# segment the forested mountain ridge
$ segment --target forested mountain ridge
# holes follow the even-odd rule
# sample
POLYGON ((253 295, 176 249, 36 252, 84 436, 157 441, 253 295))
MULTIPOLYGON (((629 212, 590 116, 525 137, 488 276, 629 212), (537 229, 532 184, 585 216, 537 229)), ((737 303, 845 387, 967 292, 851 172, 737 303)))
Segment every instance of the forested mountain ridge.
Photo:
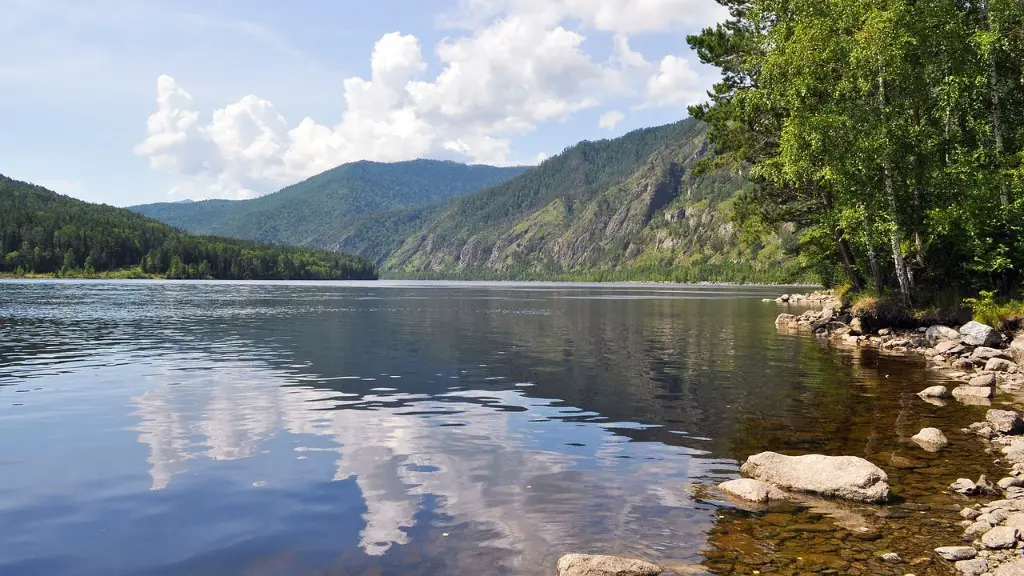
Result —
POLYGON ((345 164, 263 197, 239 201, 218 200, 184 203, 165 203, 134 206, 131 210, 194 233, 218 235, 264 242, 334 249, 360 227, 361 216, 367 213, 418 208, 470 193, 509 180, 525 171, 528 167, 496 167, 480 165, 466 165, 448 161, 415 160, 406 162, 386 163, 363 161, 345 164))
POLYGON ((410 235, 381 265, 387 276, 458 278, 636 280, 793 282, 807 279, 793 258, 784 253, 784 243, 792 241, 792 230, 783 225, 754 239, 740 233, 731 223, 733 199, 753 186, 743 177, 723 169, 699 175, 693 171, 699 160, 709 155, 705 124, 690 119, 671 125, 635 131, 617 139, 579 143, 512 181, 450 202, 404 224, 410 235))
POLYGON ((61 195, 41 187, 0 175, 0 272, 18 274, 48 274, 68 276, 92 275, 133 269, 137 275, 177 278, 258 279, 376 279, 376 268, 364 259, 342 253, 260 244, 247 241, 193 235, 125 209, 89 203, 61 195))

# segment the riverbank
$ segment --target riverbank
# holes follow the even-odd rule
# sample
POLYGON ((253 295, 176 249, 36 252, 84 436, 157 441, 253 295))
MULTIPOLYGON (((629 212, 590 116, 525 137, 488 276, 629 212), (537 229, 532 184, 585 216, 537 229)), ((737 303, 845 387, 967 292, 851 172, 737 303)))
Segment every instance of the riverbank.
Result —
MULTIPOLYGON (((961 539, 934 549, 936 560, 951 565, 956 573, 974 576, 989 574, 996 576, 1024 575, 1024 428, 1024 420, 1016 409, 1022 405, 1019 393, 1024 387, 1024 334, 1001 333, 990 326, 973 321, 957 326, 935 325, 910 329, 887 327, 877 323, 869 329, 867 323, 826 292, 809 295, 785 295, 773 301, 783 305, 809 304, 822 306, 795 314, 782 312, 775 321, 776 327, 781 332, 809 331, 833 348, 872 349, 879 353, 920 358, 923 369, 937 373, 954 384, 952 391, 945 386, 933 386, 919 392, 919 400, 942 408, 952 401, 971 406, 995 406, 1001 404, 1012 410, 989 408, 984 419, 956 431, 977 438, 976 465, 998 468, 1001 478, 997 483, 982 475, 976 480, 962 477, 950 478, 948 491, 962 498, 958 511, 963 534, 961 539)), ((934 453, 944 450, 949 443, 943 430, 935 426, 923 429, 911 439, 923 450, 934 453)), ((741 480, 723 487, 747 498, 767 500, 771 497, 787 498, 782 494, 771 495, 751 480, 741 480)), ((886 556, 895 563, 902 563, 897 552, 886 556)), ((896 493, 903 487, 893 486, 896 493)))

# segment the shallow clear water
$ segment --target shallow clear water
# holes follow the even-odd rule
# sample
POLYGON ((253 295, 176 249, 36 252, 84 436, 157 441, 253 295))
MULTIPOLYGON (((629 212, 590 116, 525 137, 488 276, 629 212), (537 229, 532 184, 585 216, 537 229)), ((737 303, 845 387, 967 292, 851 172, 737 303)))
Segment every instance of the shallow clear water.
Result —
MULTIPOLYGON (((941 491, 952 478, 988 470, 966 457, 981 446, 955 431, 985 408, 926 405, 911 394, 933 382, 917 361, 830 351, 808 336, 778 334, 772 322, 780 309, 759 300, 779 289, 705 287, 410 283, 10 282, 0 282, 0 527, 0 574, 550 574, 559 555, 572 551, 632 555, 723 574, 757 568, 763 572, 906 573, 877 563, 875 549, 897 549, 901 529, 920 529, 912 514, 926 514, 935 527, 900 553, 908 558, 957 533, 955 500, 941 491), (886 469, 903 501, 899 515, 872 508, 829 510, 810 504, 769 511, 741 511, 703 488, 737 475, 738 460, 762 450, 863 455, 886 469), (926 424, 942 427, 954 444, 937 455, 924 453, 906 440, 926 424), (844 521, 850 513, 869 519, 874 536, 863 539, 844 521)), ((917 574, 944 573, 945 566, 919 566, 917 574)))

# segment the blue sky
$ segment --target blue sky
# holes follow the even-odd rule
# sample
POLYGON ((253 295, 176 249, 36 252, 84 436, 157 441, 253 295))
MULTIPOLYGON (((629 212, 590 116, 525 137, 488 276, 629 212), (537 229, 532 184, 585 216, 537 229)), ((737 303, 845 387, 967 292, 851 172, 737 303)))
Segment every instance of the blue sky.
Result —
POLYGON ((333 0, 0 0, 0 173, 90 201, 126 205, 191 198, 244 198, 267 193, 336 165, 362 159, 393 161, 424 157, 493 164, 534 163, 582 139, 614 137, 635 128, 677 121, 716 79, 715 71, 700 64, 686 45, 684 36, 725 16, 714 0, 333 0))

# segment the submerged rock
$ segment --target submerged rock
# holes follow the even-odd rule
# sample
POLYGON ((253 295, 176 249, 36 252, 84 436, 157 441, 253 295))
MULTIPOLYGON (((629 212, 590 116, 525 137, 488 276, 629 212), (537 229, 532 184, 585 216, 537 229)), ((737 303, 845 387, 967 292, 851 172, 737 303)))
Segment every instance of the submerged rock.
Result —
POLYGON ((870 462, 859 457, 814 455, 786 456, 770 451, 750 456, 740 469, 745 476, 766 482, 782 489, 819 494, 825 496, 871 503, 887 502, 890 496, 887 473, 870 462))
POLYGON ((937 555, 945 560, 954 562, 957 561, 973 559, 977 556, 977 552, 973 547, 963 546, 950 546, 946 547, 941 547, 934 550, 937 555))
POLYGON ((775 322, 776 329, 792 329, 798 327, 798 320, 796 316, 787 313, 783 313, 778 316, 775 322))
POLYGON ((721 491, 727 494, 746 501, 761 503, 766 503, 772 500, 781 500, 787 497, 785 493, 768 483, 753 479, 744 478, 724 482, 718 486, 721 491))
POLYGON ((975 321, 971 321, 964 325, 959 330, 960 338, 962 343, 973 346, 979 346, 994 347, 1000 345, 1002 341, 1000 333, 990 326, 975 321))
POLYGON ((655 576, 663 572, 662 567, 645 561, 602 555, 568 554, 563 556, 557 561, 557 576, 655 576))
POLYGON ((948 444, 948 440, 938 428, 924 428, 916 435, 910 438, 923 449, 930 452, 937 452, 948 444))

